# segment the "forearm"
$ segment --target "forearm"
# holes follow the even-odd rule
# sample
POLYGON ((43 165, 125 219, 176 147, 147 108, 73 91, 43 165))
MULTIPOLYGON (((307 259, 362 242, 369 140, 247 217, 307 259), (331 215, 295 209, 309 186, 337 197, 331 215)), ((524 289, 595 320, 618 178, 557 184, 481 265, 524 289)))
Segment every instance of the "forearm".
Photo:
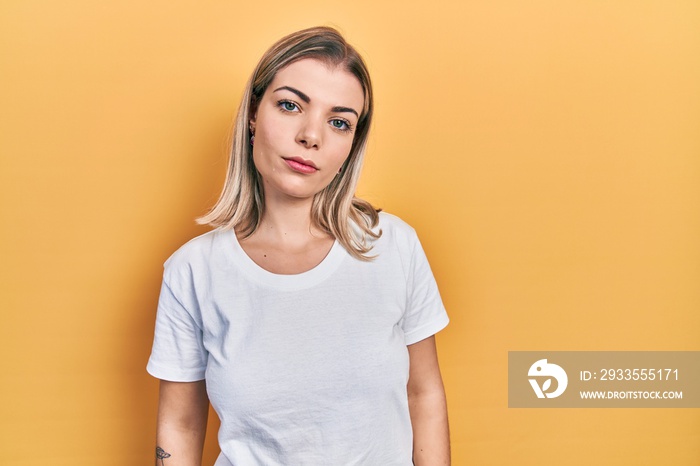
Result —
POLYGON ((436 390, 429 393, 424 393, 412 396, 410 394, 408 399, 414 439, 413 448, 413 459, 415 466, 450 466, 450 458, 449 428, 444 390, 436 390))
POLYGON ((202 456, 205 433, 204 429, 200 430, 190 429, 184 429, 178 426, 166 426, 159 427, 156 442, 156 466, 200 466, 202 456))
POLYGON ((201 466, 201 462, 208 415, 208 402, 204 382, 186 383, 175 383, 162 381, 160 393, 155 454, 157 466, 201 466))

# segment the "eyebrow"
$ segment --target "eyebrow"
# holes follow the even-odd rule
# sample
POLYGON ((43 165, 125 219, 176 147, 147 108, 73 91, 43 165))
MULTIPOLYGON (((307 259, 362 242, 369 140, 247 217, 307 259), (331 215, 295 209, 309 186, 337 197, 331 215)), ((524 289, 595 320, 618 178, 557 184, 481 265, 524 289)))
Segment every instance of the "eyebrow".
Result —
POLYGON ((353 113, 359 120, 359 116, 357 112, 353 109, 348 107, 337 106, 332 108, 333 113, 334 112, 346 112, 353 113))
MULTIPOLYGON (((311 100, 309 96, 299 90, 289 86, 283 86, 274 90, 273 93, 282 90, 287 90, 295 94, 302 100, 306 103, 310 103, 311 100)), ((357 111, 349 107, 340 106, 336 106, 331 109, 334 112, 343 112, 352 113, 358 118, 360 117, 357 111)))

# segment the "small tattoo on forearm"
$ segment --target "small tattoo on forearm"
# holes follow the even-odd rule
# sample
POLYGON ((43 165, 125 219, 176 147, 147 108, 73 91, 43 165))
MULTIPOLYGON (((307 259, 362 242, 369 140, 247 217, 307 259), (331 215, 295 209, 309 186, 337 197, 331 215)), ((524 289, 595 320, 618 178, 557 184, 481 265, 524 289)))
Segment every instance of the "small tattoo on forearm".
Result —
POLYGON ((164 466, 164 459, 168 458, 172 455, 163 450, 161 447, 156 447, 156 458, 161 460, 161 465, 164 466))

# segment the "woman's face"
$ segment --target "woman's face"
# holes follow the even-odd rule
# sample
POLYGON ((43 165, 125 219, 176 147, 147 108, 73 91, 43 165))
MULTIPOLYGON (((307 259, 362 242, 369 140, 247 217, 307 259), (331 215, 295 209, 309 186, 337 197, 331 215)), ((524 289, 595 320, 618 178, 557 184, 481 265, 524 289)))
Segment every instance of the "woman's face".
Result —
POLYGON ((364 94, 360 83, 356 77, 342 68, 331 67, 315 59, 302 59, 291 64, 279 71, 266 90, 249 125, 254 134, 253 159, 256 167, 262 178, 266 200, 278 196, 286 198, 309 199, 326 187, 336 175, 349 154, 353 141, 358 117, 364 106, 364 94))

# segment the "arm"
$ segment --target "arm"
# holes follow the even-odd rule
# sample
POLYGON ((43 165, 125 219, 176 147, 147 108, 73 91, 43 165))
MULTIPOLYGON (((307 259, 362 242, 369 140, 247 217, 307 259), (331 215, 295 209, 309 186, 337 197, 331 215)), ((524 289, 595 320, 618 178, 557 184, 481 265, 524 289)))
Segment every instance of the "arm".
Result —
POLYGON ((208 413, 209 404, 204 380, 195 382, 172 382, 161 380, 158 411, 156 443, 157 447, 156 460, 156 466, 200 466, 202 456, 208 413))
POLYGON ((407 389, 410 415, 413 428, 414 439, 413 450, 413 461, 416 466, 450 466, 450 456, 449 433, 445 393, 439 368, 435 343, 435 337, 431 336, 419 342, 408 346, 410 365, 407 389))

